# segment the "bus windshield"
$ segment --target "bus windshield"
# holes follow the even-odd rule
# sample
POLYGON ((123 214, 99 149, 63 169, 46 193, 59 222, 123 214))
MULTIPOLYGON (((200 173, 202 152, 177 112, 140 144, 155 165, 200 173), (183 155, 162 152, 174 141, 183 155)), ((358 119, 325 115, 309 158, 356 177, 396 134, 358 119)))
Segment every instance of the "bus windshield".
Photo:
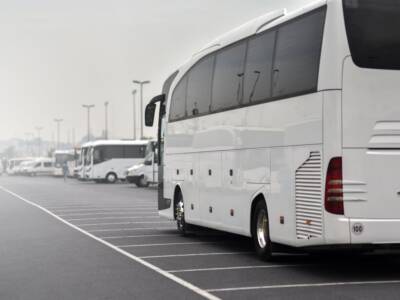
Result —
POLYGON ((352 57, 355 64, 360 67, 378 69, 391 69, 396 70, 400 69, 400 31, 397 29, 400 28, 400 1, 396 0, 343 0, 345 21, 348 39, 352 57))

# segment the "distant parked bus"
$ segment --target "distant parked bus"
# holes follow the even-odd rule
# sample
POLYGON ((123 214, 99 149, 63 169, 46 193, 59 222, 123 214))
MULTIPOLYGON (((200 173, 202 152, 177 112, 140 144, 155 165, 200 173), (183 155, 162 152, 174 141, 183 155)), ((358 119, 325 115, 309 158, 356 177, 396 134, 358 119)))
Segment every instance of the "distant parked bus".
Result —
POLYGON ((86 170, 88 179, 98 182, 103 182, 114 183, 118 180, 126 180, 126 170, 133 165, 140 163, 145 158, 146 150, 149 141, 136 141, 114 140, 105 140, 103 141, 96 141, 91 144, 90 149, 90 164, 86 170))
POLYGON ((365 250, 400 245, 400 185, 399 181, 400 159, 400 37, 398 29, 400 25, 400 1, 386 0, 326 0, 320 1, 289 14, 283 9, 261 17, 218 39, 193 56, 172 80, 171 91, 153 99, 146 109, 146 124, 152 126, 156 103, 160 101, 159 136, 161 141, 165 138, 163 162, 160 167, 164 169, 162 197, 159 201, 160 215, 176 220, 179 229, 184 233, 190 224, 213 228, 252 237, 258 254, 265 259, 271 256, 274 243, 307 249, 313 248, 358 247, 365 250))
POLYGON ((67 163, 68 167, 68 172, 69 172, 68 176, 73 176, 73 174, 76 162, 76 152, 73 148, 69 150, 56 150, 53 155, 54 159, 54 170, 53 175, 59 177, 59 176, 63 176, 63 166, 66 162, 67 163))

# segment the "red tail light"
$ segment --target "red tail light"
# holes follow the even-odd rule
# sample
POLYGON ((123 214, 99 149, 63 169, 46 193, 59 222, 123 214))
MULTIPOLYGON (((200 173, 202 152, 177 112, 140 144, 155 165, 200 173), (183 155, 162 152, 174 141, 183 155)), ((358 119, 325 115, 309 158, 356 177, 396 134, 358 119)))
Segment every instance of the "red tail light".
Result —
POLYGON ((331 159, 328 168, 326 180, 325 195, 325 208, 327 212, 337 215, 344 215, 343 192, 342 159, 341 157, 336 157, 331 159))

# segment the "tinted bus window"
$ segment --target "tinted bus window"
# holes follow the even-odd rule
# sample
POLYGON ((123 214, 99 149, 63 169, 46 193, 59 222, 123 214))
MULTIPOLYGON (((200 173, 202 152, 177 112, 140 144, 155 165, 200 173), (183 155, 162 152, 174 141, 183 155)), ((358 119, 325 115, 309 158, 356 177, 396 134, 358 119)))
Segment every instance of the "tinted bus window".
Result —
POLYGON ((133 145, 131 146, 124 146, 124 157, 127 158, 144 158, 145 156, 146 150, 146 146, 142 145, 133 145))
POLYGON ((276 56, 273 73, 273 96, 278 97, 287 96, 309 92, 316 91, 318 83, 319 64, 320 60, 325 16, 325 9, 318 10, 306 16, 302 17, 279 28, 276 49, 276 56))
POLYGON ((246 48, 246 43, 242 41, 242 43, 235 45, 221 51, 216 55, 216 59, 212 95, 212 111, 217 111, 238 106, 241 101, 243 92, 244 70, 244 64, 246 48))
POLYGON ((400 17, 400 2, 397 0, 343 0, 344 11, 347 34, 353 62, 360 67, 380 69, 400 69, 400 17))
POLYGON ((187 80, 187 76, 185 75, 183 79, 180 81, 176 87, 172 96, 171 102, 170 115, 170 119, 171 121, 183 118, 186 116, 186 100, 187 80))
POLYGON ((244 96, 243 101, 244 104, 266 100, 272 96, 271 80, 275 42, 276 32, 273 31, 254 38, 249 41, 246 63, 245 74, 244 96))
POLYGON ((214 56, 209 56, 201 61, 190 71, 188 79, 187 104, 187 112, 188 116, 192 116, 200 114, 208 113, 210 111, 211 99, 211 90, 212 78, 214 62, 214 56))

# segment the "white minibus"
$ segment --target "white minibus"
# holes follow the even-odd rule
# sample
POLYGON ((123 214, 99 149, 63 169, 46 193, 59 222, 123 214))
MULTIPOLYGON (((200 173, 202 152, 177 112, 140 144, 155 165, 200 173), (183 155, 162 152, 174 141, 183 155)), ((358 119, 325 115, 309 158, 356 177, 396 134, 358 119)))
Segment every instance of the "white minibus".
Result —
POLYGON ((157 101, 161 103, 159 119, 159 136, 164 153, 161 159, 164 175, 159 205, 160 215, 176 220, 180 230, 186 231, 190 223, 252 237, 258 254, 265 259, 271 257, 275 245, 283 245, 306 249, 321 248, 353 248, 370 249, 399 246, 400 242, 400 184, 398 175, 400 171, 400 30, 400 2, 392 0, 326 0, 318 2, 288 14, 285 9, 267 14, 221 37, 196 54, 167 81, 163 94, 153 99, 146 109, 146 125, 152 126, 157 101))
POLYGON ((88 179, 98 182, 114 183, 119 180, 126 180, 126 170, 133 165, 137 164, 145 159, 146 148, 149 141, 110 140, 100 140, 92 143, 90 149, 90 167, 86 170, 88 179))

